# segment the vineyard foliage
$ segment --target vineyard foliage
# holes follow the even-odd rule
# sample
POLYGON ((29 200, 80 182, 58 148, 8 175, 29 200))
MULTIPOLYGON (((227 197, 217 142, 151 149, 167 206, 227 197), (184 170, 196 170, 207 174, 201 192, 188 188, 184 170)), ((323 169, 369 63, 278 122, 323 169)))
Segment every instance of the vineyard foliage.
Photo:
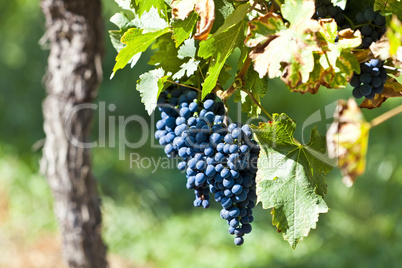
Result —
MULTIPOLYGON (((361 113, 360 108, 376 109, 389 98, 402 97, 402 86, 396 79, 402 66, 402 3, 398 0, 352 1, 340 0, 275 0, 271 1, 191 0, 115 0, 124 11, 114 15, 111 20, 119 29, 110 31, 110 37, 113 45, 118 52, 112 76, 127 65, 134 69, 144 51, 151 50, 153 54, 149 63, 154 69, 141 75, 136 87, 149 114, 154 113, 159 95, 172 84, 184 85, 199 91, 198 98, 201 102, 209 93, 214 93, 225 103, 233 95, 234 100, 242 105, 242 112, 256 119, 263 111, 271 120, 251 127, 260 148, 256 181, 257 201, 261 202, 264 209, 272 209, 273 223, 293 248, 316 227, 320 213, 328 213, 328 206, 324 200, 327 189, 325 176, 336 164, 341 169, 346 184, 350 186, 364 172, 369 130, 376 125, 365 121, 361 113), (384 84, 371 91, 372 97, 367 94, 359 106, 353 98, 347 102, 341 100, 335 112, 335 120, 325 137, 313 128, 309 144, 301 144, 292 137, 297 125, 287 114, 268 114, 259 101, 267 95, 267 79, 280 78, 292 92, 314 94, 321 90, 331 90, 345 88, 353 77, 363 77, 362 66, 371 59, 377 59, 384 63, 384 84), (324 4, 342 13, 344 23, 340 25, 332 16, 318 16, 317 6, 324 4), (240 51, 235 78, 231 77, 227 60, 236 51, 240 51), (385 34, 367 43, 367 26, 385 34), (359 16, 366 16, 366 22, 359 24, 359 16), (227 89, 222 87, 229 81, 233 81, 227 89), (384 29, 380 27, 383 17, 385 21, 384 29), (372 13, 379 18, 369 20, 372 13)), ((357 88, 366 86, 370 82, 358 81, 357 88)))

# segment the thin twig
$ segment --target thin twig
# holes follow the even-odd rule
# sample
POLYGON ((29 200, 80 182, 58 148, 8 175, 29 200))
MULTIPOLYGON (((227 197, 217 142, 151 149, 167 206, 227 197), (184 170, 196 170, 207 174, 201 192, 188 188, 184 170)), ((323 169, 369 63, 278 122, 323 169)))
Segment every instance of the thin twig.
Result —
POLYGON ((401 113, 402 113, 402 105, 399 106, 375 118, 370 122, 370 126, 373 127, 374 127, 380 124, 397 115, 401 113))
POLYGON ((186 85, 176 82, 170 80, 166 80, 166 82, 168 82, 182 86, 189 88, 195 89, 196 90, 200 92, 202 92, 201 90, 197 88, 192 86, 186 85))
POLYGON ((253 94, 249 91, 243 88, 244 89, 240 89, 244 92, 247 93, 250 98, 264 113, 270 120, 273 120, 272 116, 265 110, 262 106, 255 98, 253 94))
POLYGON ((202 71, 200 66, 199 65, 197 66, 200 72, 201 76, 204 82, 205 80, 205 78, 202 71))
POLYGON ((277 7, 277 10, 280 10, 281 8, 282 3, 281 2, 280 0, 274 0, 270 1, 277 7))
POLYGON ((402 69, 397 68, 389 66, 384 65, 383 68, 395 71, 402 72, 402 69))
POLYGON ((348 16, 344 15, 345 20, 347 20, 350 25, 351 26, 353 30, 355 30, 355 26, 353 22, 348 16))
MULTIPOLYGON (((241 69, 238 73, 235 79, 235 81, 238 80, 238 79, 243 80, 252 62, 252 60, 248 55, 241 69)), ((222 100, 226 100, 238 89, 235 85, 237 84, 235 83, 233 83, 226 91, 222 93, 221 98, 222 100)))

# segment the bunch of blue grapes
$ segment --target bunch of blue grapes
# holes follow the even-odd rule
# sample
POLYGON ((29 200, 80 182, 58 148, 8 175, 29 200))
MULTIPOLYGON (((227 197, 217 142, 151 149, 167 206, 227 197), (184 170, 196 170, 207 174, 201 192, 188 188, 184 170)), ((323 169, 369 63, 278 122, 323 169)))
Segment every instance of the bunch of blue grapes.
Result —
POLYGON ((338 6, 334 6, 331 1, 332 0, 316 0, 316 11, 313 17, 313 18, 317 19, 328 18, 334 18, 336 22, 340 26, 344 24, 345 20, 344 11, 340 8, 338 6))
POLYGON ((178 169, 185 172, 187 179, 186 188, 194 189, 195 195, 194 206, 208 208, 210 204, 209 192, 214 194, 214 199, 222 205, 221 216, 230 226, 228 231, 236 236, 234 240, 236 245, 243 245, 243 236, 252 230, 250 223, 253 222, 252 209, 255 205, 256 199, 255 184, 256 166, 259 150, 256 142, 252 140, 252 134, 250 126, 232 123, 226 128, 225 119, 225 110, 222 102, 217 101, 214 94, 209 94, 203 102, 198 100, 196 92, 184 87, 172 86, 160 94, 158 101, 158 106, 162 119, 156 123, 157 130, 155 136, 164 147, 167 157, 179 157, 178 169))
POLYGON ((383 61, 377 59, 373 59, 369 61, 360 64, 361 71, 360 75, 355 73, 350 81, 351 86, 354 87, 352 94, 356 98, 360 98, 364 96, 365 98, 370 100, 374 98, 375 94, 379 94, 383 91, 385 83, 387 79, 387 74, 383 66, 383 61))
POLYGON ((219 202, 222 206, 221 217, 226 220, 229 226, 229 233, 236 236, 234 241, 236 245, 240 245, 244 243, 243 235, 250 233, 252 228, 250 224, 253 220, 253 215, 252 210, 255 205, 256 199, 256 191, 255 178, 257 170, 256 164, 259 152, 259 148, 255 142, 251 139, 252 133, 249 126, 238 123, 233 123, 228 126, 226 135, 222 136, 224 138, 216 145, 215 166, 215 174, 213 184, 210 184, 210 191, 215 194, 215 201, 219 202))
POLYGON ((360 30, 363 37, 362 44, 362 48, 367 48, 374 42, 380 39, 383 34, 385 33, 386 29, 386 21, 385 17, 378 12, 379 11, 375 12, 371 7, 367 7, 361 12, 357 13, 356 18, 356 23, 363 26, 357 28, 360 30))

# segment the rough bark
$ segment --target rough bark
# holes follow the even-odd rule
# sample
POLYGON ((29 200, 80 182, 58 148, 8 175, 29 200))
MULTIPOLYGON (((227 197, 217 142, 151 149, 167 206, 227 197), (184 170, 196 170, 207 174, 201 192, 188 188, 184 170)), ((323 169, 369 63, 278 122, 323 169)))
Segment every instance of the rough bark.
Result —
POLYGON ((47 96, 43 103, 44 129, 46 136, 41 164, 42 171, 46 176, 54 197, 54 208, 62 236, 63 256, 70 267, 94 267, 98 268, 107 267, 106 254, 106 249, 101 236, 101 216, 100 205, 96 183, 92 175, 89 149, 70 142, 71 137, 82 142, 88 142, 93 110, 89 109, 81 109, 71 114, 71 109, 81 104, 90 103, 96 96, 102 75, 101 62, 103 51, 103 25, 101 17, 101 5, 100 0, 41 0, 41 7, 46 19, 46 32, 44 37, 50 49, 47 73, 45 77, 47 96))

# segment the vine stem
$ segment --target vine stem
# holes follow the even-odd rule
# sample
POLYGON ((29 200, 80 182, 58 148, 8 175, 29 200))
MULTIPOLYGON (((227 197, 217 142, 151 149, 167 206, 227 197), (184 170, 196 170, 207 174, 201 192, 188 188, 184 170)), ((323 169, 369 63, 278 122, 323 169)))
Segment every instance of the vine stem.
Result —
POLYGON ((271 2, 276 6, 278 10, 280 10, 282 3, 280 0, 272 0, 271 2))
POLYGON ((350 18, 348 16, 344 15, 344 17, 348 22, 351 26, 354 31, 355 29, 355 28, 354 24, 350 18))
POLYGON ((370 122, 370 126, 371 128, 376 126, 399 114, 402 113, 402 105, 399 106, 375 118, 370 122))
POLYGON ((194 89, 198 91, 199 92, 201 92, 201 90, 197 88, 192 86, 186 85, 176 82, 169 80, 165 80, 168 82, 182 86, 194 89))
POLYGON ((273 120, 272 116, 265 110, 262 106, 255 98, 253 94, 249 91, 245 89, 240 89, 244 92, 248 94, 248 95, 251 99, 264 113, 270 120, 273 120))
MULTIPOLYGON (((242 80, 243 80, 252 62, 252 60, 248 55, 242 67, 237 75, 235 79, 235 81, 239 79, 242 80)), ((237 89, 236 83, 233 83, 228 89, 221 94, 220 98, 224 101, 226 101, 238 88, 237 89)))
POLYGON ((389 66, 385 66, 387 65, 383 66, 383 68, 395 71, 402 72, 402 69, 397 68, 389 66))

